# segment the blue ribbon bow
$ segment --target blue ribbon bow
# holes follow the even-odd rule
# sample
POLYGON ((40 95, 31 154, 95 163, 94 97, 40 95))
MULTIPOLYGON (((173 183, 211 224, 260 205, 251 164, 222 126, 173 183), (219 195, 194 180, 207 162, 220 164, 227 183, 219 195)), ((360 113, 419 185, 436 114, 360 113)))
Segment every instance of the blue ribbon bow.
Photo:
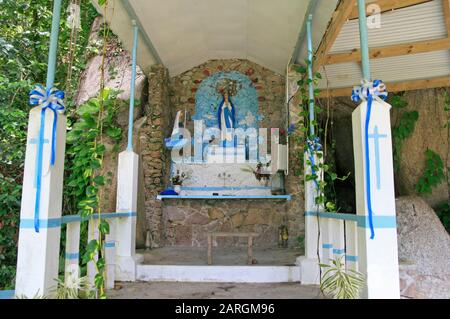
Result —
POLYGON ((386 100, 388 93, 385 84, 380 80, 375 80, 372 82, 363 81, 362 86, 354 87, 351 98, 354 102, 358 103, 362 100, 367 101, 367 110, 365 124, 365 152, 366 168, 365 166, 367 197, 369 218, 369 225, 371 233, 371 239, 374 239, 375 235, 373 221, 373 215, 371 195, 370 163, 369 148, 369 127, 371 115, 373 99, 382 100, 386 100))
POLYGON ((34 221, 35 231, 39 233, 39 220, 40 198, 42 177, 43 155, 44 136, 45 128, 45 114, 48 107, 52 111, 54 115, 52 131, 51 154, 50 165, 54 166, 56 154, 56 133, 58 113, 64 113, 65 106, 63 100, 65 95, 64 92, 53 87, 46 90, 40 85, 36 85, 34 89, 30 92, 29 97, 30 98, 29 102, 31 106, 37 106, 41 108, 40 124, 38 141, 37 146, 36 180, 35 184, 36 190, 34 221))
MULTIPOLYGON (((317 152, 322 151, 322 146, 320 142, 320 138, 318 137, 312 138, 314 139, 309 138, 307 139, 308 155, 309 159, 311 163, 311 167, 312 175, 316 174, 315 166, 316 166, 314 157, 314 153, 317 152)), ((316 179, 314 179, 314 183, 315 183, 317 189, 319 189, 319 185, 316 179)))

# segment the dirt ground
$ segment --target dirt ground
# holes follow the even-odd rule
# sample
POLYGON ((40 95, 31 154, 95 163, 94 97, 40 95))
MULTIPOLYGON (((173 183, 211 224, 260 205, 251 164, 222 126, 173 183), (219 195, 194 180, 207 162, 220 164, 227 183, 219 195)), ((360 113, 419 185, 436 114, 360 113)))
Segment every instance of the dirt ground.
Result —
POLYGON ((107 292, 108 297, 112 299, 319 299, 323 298, 318 287, 319 286, 308 286, 297 283, 244 284, 240 283, 197 283, 175 282, 137 282, 133 283, 116 283, 116 288, 107 292))

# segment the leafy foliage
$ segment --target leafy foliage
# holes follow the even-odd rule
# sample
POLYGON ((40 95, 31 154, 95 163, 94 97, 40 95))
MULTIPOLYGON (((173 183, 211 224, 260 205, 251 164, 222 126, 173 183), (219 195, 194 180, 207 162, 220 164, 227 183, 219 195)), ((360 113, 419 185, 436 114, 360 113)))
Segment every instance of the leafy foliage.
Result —
POLYGON ((450 233, 450 205, 448 202, 440 205, 436 210, 437 215, 448 232, 450 233))
MULTIPOLYGON (((394 168, 397 172, 400 168, 401 158, 401 151, 404 140, 410 137, 414 131, 416 123, 419 117, 419 113, 416 111, 410 111, 408 112, 404 112, 396 126, 394 126, 392 130, 393 142, 393 150, 394 168)), ((391 98, 390 102, 394 109, 401 109, 405 108, 409 104, 399 95, 395 95, 391 98)))
MULTIPOLYGON (((300 86, 298 90, 303 111, 299 114, 303 121, 299 130, 303 133, 303 137, 294 141, 306 147, 308 139, 314 139, 318 137, 326 144, 327 138, 327 123, 325 123, 325 129, 320 126, 317 117, 324 110, 315 101, 310 99, 308 87, 311 82, 316 86, 322 77, 319 71, 315 73, 312 80, 307 77, 307 68, 311 62, 305 59, 305 66, 298 66, 295 71, 300 74, 302 78, 296 83, 300 86), (313 103, 314 120, 310 121, 310 103, 313 103), (310 134, 314 131, 314 135, 310 134)), ((308 158, 305 163, 310 167, 312 172, 323 171, 324 176, 319 176, 313 173, 305 175, 305 181, 313 181, 318 185, 319 189, 318 195, 315 199, 316 204, 320 206, 324 206, 327 211, 336 212, 338 209, 336 202, 336 194, 334 184, 338 180, 343 181, 347 179, 349 174, 340 178, 335 172, 335 165, 327 159, 334 157, 325 152, 313 150, 313 156, 318 159, 319 164, 314 163, 308 158), (326 164, 324 160, 328 160, 326 164)), ((304 152, 308 151, 304 148, 298 157, 303 161, 304 152)), ((330 153, 334 153, 335 143, 332 142, 330 153)), ((317 88, 314 91, 314 97, 317 97, 320 92, 317 88)))
MULTIPOLYGON (((0 186, 0 252, 0 289, 13 289, 15 273, 19 214, 27 129, 29 92, 35 84, 44 84, 46 80, 47 59, 51 25, 53 0, 0 0, 0 14, 1 18, 0 31, 0 186)), ((78 41, 70 47, 71 30, 65 23, 67 12, 62 10, 57 61, 56 85, 60 88, 75 92, 79 75, 85 66, 87 56, 86 49, 92 21, 97 14, 95 9, 88 0, 81 0, 81 21, 82 29, 78 33, 78 41), (68 80, 68 70, 72 70, 72 77, 68 80), (60 87, 64 83, 66 87, 60 87)), ((67 94, 66 104, 69 114, 73 107, 73 95, 67 94)), ((70 0, 63 0, 63 8, 68 6, 70 0)))
POLYGON ((55 299, 94 299, 96 295, 95 289, 92 286, 87 275, 79 278, 75 278, 71 277, 74 281, 67 283, 62 279, 57 279, 57 283, 55 287, 51 290, 51 294, 55 296, 55 299))
POLYGON ((443 162, 441 158, 438 154, 433 151, 428 149, 425 153, 426 157, 425 167, 423 175, 419 180, 416 186, 416 191, 421 194, 429 194, 432 192, 432 188, 436 186, 445 180, 444 166, 443 162))
POLYGON ((320 264, 321 268, 325 269, 323 276, 324 279, 321 281, 320 288, 326 296, 336 299, 358 299, 365 282, 364 275, 359 272, 352 270, 346 270, 343 261, 342 263, 343 256, 339 259, 331 260, 331 265, 324 264, 320 264))

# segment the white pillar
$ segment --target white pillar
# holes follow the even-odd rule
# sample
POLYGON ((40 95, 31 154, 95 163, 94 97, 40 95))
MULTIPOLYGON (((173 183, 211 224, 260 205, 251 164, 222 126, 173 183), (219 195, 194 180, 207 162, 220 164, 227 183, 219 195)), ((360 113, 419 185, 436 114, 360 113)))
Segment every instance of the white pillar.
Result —
POLYGON ((357 223, 352 221, 345 221, 345 232, 346 246, 345 261, 346 269, 351 270, 358 271, 358 266, 357 233, 357 223))
MULTIPOLYGON (((99 240, 99 231, 98 227, 99 223, 98 219, 91 218, 88 222, 88 238, 87 243, 88 243, 93 240, 99 240)), ((87 263, 87 275, 92 286, 95 287, 95 281, 94 283, 95 276, 97 273, 97 269, 95 264, 98 260, 98 252, 97 252, 93 259, 87 263)))
POLYGON ((345 263, 344 254, 345 256, 345 248, 344 225, 344 221, 340 219, 330 219, 330 221, 332 232, 333 255, 332 259, 337 259, 342 261, 342 263, 345 263))
POLYGON ((372 107, 369 129, 369 149, 371 201, 372 206, 375 237, 371 239, 371 232, 369 228, 367 191, 366 186, 365 129, 367 102, 363 102, 352 114, 355 167, 356 196, 357 214, 364 217, 363 221, 358 224, 359 271, 363 272, 366 276, 366 286, 362 298, 400 298, 399 279, 395 202, 390 114, 390 104, 374 101, 372 107))
POLYGON ((116 254, 116 279, 122 281, 136 281, 136 266, 140 261, 143 256, 136 256, 135 251, 136 235, 136 228, 137 196, 138 188, 138 169, 139 159, 137 154, 131 151, 125 151, 119 154, 118 173, 117 201, 116 206, 116 211, 120 213, 127 213, 128 217, 119 218, 116 222, 116 237, 117 241, 116 254))
MULTIPOLYGON (((320 246, 322 241, 318 239, 319 234, 319 219, 316 213, 325 211, 323 205, 317 205, 315 200, 318 195, 317 186, 314 181, 305 181, 305 255, 298 258, 297 262, 300 266, 301 270, 301 280, 302 284, 316 284, 320 283, 320 274, 319 259, 317 254, 322 250, 320 246)), ((311 175, 311 166, 307 163, 309 160, 309 156, 308 152, 305 152, 304 159, 304 175, 311 175)), ((323 161, 316 156, 315 159, 315 164, 318 165, 323 161)), ((323 172, 321 169, 320 171, 315 173, 319 176, 319 179, 322 178, 323 172)))
POLYGON ((69 222, 66 228, 65 267, 65 281, 66 285, 70 285, 70 283, 74 283, 80 277, 79 262, 80 257, 79 254, 80 230, 80 222, 69 222))
POLYGON ((105 245, 104 243, 105 250, 106 284, 106 289, 110 289, 114 288, 115 276, 115 269, 116 245, 115 233, 116 225, 116 219, 110 219, 109 222, 110 229, 110 233, 105 236, 105 245))
POLYGON ((331 261, 333 258, 333 247, 332 224, 333 220, 328 218, 320 218, 320 235, 322 239, 322 254, 320 262, 322 264, 326 264, 331 265, 331 261))
POLYGON ((46 109, 43 154, 43 163, 39 213, 40 227, 38 234, 34 228, 34 217, 36 193, 35 185, 37 156, 37 144, 40 124, 41 108, 36 106, 30 112, 28 128, 20 218, 20 226, 18 246, 17 269, 15 291, 17 296, 25 296, 29 298, 39 295, 48 295, 50 291, 56 284, 55 280, 58 276, 61 214, 62 210, 63 177, 66 134, 66 116, 59 113, 56 131, 56 157, 54 166, 50 168, 53 117, 53 113, 50 109, 46 109))

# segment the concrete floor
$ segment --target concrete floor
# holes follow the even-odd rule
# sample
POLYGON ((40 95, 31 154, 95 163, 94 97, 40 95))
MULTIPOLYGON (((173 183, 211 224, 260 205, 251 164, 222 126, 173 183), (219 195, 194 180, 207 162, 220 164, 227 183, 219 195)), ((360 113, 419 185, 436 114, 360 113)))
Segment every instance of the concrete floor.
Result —
POLYGON ((318 286, 301 285, 297 283, 256 284, 216 283, 196 283, 174 282, 138 282, 134 283, 116 283, 115 289, 107 292, 109 299, 323 299, 318 286))
MULTIPOLYGON (((144 264, 153 265, 207 265, 207 249, 196 247, 163 247, 147 251, 138 249, 137 253, 144 255, 144 264)), ((253 255, 257 265, 288 266, 293 266, 298 256, 302 255, 302 250, 295 248, 289 248, 267 247, 265 248, 253 247, 253 255)), ((247 259, 247 247, 213 247, 213 265, 246 265, 247 259)))

